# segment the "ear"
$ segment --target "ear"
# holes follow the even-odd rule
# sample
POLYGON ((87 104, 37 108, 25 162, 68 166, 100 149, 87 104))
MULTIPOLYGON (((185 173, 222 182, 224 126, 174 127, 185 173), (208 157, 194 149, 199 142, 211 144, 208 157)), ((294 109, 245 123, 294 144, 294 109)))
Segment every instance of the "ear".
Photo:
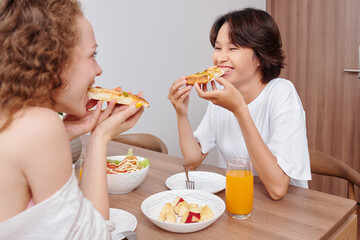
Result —
POLYGON ((253 57, 254 61, 256 64, 257 68, 260 68, 261 66, 261 57, 254 49, 253 52, 253 57))

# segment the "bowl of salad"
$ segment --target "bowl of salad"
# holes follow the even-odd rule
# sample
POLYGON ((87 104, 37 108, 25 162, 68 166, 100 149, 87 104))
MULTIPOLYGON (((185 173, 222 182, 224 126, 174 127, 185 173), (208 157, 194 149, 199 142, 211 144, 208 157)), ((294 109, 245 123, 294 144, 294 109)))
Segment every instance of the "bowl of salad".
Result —
POLYGON ((140 185, 144 180, 147 175, 149 169, 150 163, 148 159, 141 157, 133 155, 133 150, 131 147, 128 151, 127 155, 109 156, 107 158, 107 172, 108 192, 112 194, 122 194, 130 192, 140 185))

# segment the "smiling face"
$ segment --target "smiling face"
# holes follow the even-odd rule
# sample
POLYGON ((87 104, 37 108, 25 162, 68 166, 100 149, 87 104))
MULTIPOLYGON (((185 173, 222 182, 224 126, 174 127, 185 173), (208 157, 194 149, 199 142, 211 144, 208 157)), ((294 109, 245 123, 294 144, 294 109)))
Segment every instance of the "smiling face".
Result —
POLYGON ((87 113, 86 105, 89 100, 87 96, 87 91, 88 87, 95 83, 95 77, 100 75, 102 71, 95 58, 97 44, 95 38, 93 28, 87 19, 82 16, 77 21, 79 28, 80 36, 78 45, 74 48, 73 57, 67 70, 61 75, 65 82, 65 88, 60 88, 55 90, 53 95, 56 102, 55 110, 59 112, 63 112, 81 117, 87 113))
POLYGON ((262 73, 259 68, 260 64, 258 58, 254 55, 254 51, 250 48, 245 48, 236 46, 230 42, 229 35, 229 23, 224 23, 220 29, 216 38, 214 51, 213 56, 213 63, 218 66, 224 69, 227 72, 222 76, 234 85, 238 89, 250 82, 257 81, 255 82, 261 81, 262 73))

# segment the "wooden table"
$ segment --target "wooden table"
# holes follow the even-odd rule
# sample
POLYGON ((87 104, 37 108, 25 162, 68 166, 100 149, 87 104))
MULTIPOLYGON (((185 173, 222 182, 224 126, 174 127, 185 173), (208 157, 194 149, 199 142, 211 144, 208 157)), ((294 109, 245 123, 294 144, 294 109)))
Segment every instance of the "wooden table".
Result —
MULTIPOLYGON (((117 195, 110 194, 110 207, 122 209, 131 213, 137 218, 138 223, 135 231, 139 239, 194 239, 198 240, 205 239, 299 239, 356 239, 357 224, 355 211, 357 206, 355 201, 317 191, 290 186, 285 197, 279 201, 274 201, 270 199, 264 186, 258 178, 254 178, 254 205, 251 217, 246 220, 234 220, 225 213, 213 224, 207 228, 198 232, 182 234, 169 232, 158 227, 149 221, 142 212, 140 207, 143 200, 151 195, 168 189, 165 184, 166 179, 172 175, 183 171, 183 159, 140 148, 134 147, 134 155, 149 158, 151 165, 147 177, 139 187, 130 193, 117 195)), ((132 146, 115 142, 109 142, 108 155, 126 155, 128 148, 132 146)), ((225 176, 225 169, 203 164, 198 170, 215 172, 225 176)), ((216 194, 225 201, 225 191, 216 194)))

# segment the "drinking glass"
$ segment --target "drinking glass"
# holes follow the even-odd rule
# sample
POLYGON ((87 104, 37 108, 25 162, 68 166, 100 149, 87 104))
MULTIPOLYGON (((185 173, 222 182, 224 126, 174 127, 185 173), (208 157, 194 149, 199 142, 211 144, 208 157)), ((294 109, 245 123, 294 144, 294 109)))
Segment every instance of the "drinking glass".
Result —
POLYGON ((234 158, 229 160, 227 164, 226 181, 226 208, 228 213, 232 218, 237 219, 247 219, 251 215, 253 207, 253 176, 252 165, 250 159, 246 158, 234 158))

